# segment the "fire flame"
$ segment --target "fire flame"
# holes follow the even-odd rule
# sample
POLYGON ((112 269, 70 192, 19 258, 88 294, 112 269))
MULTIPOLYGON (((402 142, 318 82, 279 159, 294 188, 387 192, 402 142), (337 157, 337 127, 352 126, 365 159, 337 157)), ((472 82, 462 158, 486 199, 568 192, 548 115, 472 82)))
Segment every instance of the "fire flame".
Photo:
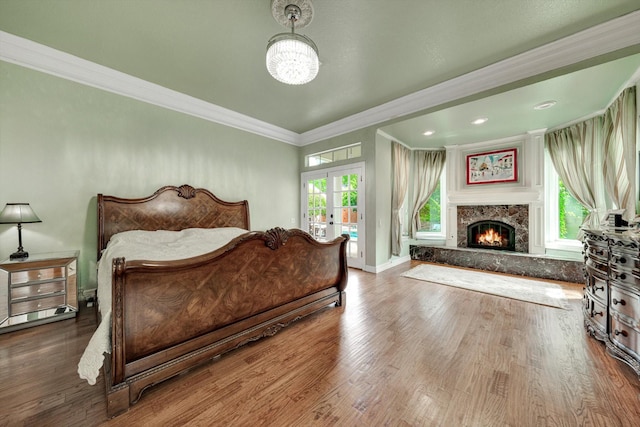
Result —
POLYGON ((499 233, 492 228, 490 228, 483 233, 477 235, 476 239, 478 244, 490 246, 504 246, 508 245, 508 239, 504 237, 499 233))

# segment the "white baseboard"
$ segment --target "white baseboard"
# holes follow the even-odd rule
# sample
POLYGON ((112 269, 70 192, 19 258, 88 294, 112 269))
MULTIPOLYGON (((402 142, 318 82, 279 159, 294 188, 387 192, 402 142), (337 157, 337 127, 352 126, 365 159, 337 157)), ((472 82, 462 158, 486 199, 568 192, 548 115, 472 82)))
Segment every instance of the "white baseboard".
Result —
POLYGON ((375 266, 371 266, 365 265, 363 271, 377 274, 388 269, 407 262, 411 261, 411 257, 408 255, 401 257, 394 257, 385 263, 380 265, 375 266))

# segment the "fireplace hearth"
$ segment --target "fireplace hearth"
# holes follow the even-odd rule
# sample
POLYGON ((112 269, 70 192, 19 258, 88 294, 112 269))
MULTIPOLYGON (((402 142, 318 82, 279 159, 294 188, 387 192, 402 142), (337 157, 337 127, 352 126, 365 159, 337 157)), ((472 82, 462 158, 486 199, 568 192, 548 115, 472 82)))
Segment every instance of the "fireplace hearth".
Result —
POLYGON ((492 249, 496 250, 515 251, 515 228, 501 221, 484 220, 470 224, 467 228, 467 244, 469 248, 492 249))

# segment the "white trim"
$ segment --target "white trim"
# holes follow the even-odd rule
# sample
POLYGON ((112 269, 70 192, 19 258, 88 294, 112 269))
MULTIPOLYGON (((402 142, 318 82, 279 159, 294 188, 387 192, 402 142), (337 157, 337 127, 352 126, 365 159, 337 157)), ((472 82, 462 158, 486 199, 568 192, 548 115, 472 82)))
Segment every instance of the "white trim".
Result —
POLYGON ((363 271, 376 274, 384 271, 391 268, 411 261, 411 257, 409 255, 401 257, 394 257, 385 263, 375 266, 364 265, 363 271))
POLYGON ((294 132, 207 102, 92 62, 8 33, 0 31, 0 60, 12 63, 113 93, 217 123, 294 145, 299 145, 300 135, 294 132))
POLYGON ((523 53, 411 94, 372 108, 302 134, 302 146, 345 133, 440 105, 520 80, 574 64, 579 62, 640 43, 640 10, 631 13, 523 53))
POLYGON ((628 14, 512 57, 408 95, 317 128, 300 134, 166 88, 14 35, 0 31, 0 60, 12 63, 162 107, 294 145, 302 146, 424 110, 547 72, 628 47, 640 44, 640 10, 628 14))
MULTIPOLYGON (((358 188, 358 202, 360 219, 358 221, 358 240, 357 244, 360 255, 356 265, 351 265, 348 267, 357 268, 361 268, 366 271, 366 247, 367 235, 366 222, 367 218, 366 207, 366 184, 365 161, 359 161, 353 163, 313 170, 311 171, 301 172, 300 177, 301 177, 300 218, 301 229, 308 231, 308 218, 304 216, 308 211, 308 201, 306 184, 310 179, 328 178, 332 175, 337 174, 347 174, 355 172, 359 175, 361 182, 358 188)), ((329 206, 327 205, 327 212, 329 212, 329 206)), ((328 195, 329 185, 326 193, 328 195)), ((355 258, 349 257, 353 260, 355 258)))

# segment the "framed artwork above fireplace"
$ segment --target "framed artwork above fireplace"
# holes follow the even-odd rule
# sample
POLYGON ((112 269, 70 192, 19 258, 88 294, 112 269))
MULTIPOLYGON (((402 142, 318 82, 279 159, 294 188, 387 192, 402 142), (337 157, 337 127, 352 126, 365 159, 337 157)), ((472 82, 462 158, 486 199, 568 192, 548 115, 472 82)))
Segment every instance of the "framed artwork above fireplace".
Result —
POLYGON ((518 152, 517 148, 504 149, 486 152, 470 154, 466 156, 466 185, 518 182, 518 160, 517 156, 518 152))

